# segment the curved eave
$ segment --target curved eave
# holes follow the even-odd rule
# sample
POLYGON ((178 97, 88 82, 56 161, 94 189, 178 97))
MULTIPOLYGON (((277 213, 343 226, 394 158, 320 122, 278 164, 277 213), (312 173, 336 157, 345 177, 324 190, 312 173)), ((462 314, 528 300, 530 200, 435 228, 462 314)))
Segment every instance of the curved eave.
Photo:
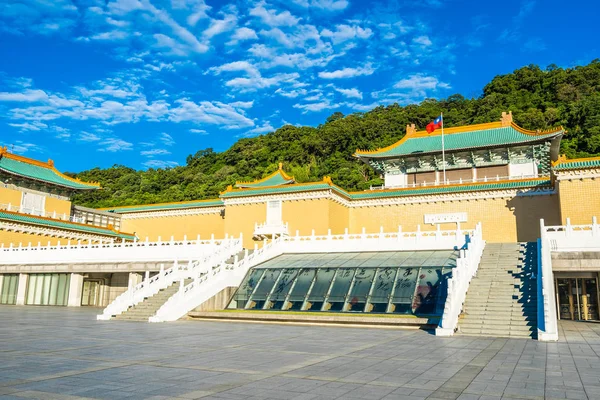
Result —
POLYGON ((215 200, 195 201, 185 202, 163 203, 143 205, 138 205, 107 208, 102 208, 101 210, 118 214, 122 214, 142 212, 173 210, 185 209, 217 207, 221 207, 225 204, 221 200, 217 199, 215 200))
POLYGON ((76 183, 78 186, 57 183, 34 177, 28 175, 20 174, 14 171, 9 170, 0 167, 0 171, 12 175, 17 176, 20 178, 29 180, 41 183, 47 185, 51 186, 55 186, 72 190, 97 190, 101 188, 92 184, 88 185, 83 182, 78 182, 76 183))
POLYGON ((394 189, 375 191, 353 192, 349 193, 353 200, 365 200, 390 197, 398 197, 443 194, 476 191, 504 190, 511 189, 529 189, 543 187, 552 187, 551 180, 544 178, 539 179, 508 180, 493 182, 471 184, 473 183, 414 188, 394 189))
MULTIPOLYGON (((494 148, 531 143, 535 143, 544 140, 560 138, 565 132, 563 128, 559 127, 544 131, 533 131, 524 129, 513 123, 509 126, 502 126, 500 122, 474 125, 464 127, 446 128, 443 135, 447 138, 453 135, 467 134, 479 132, 483 134, 487 131, 495 129, 511 128, 524 136, 522 140, 510 141, 503 143, 495 143, 475 145, 466 145, 445 150, 447 151, 460 151, 475 148, 494 148)), ((429 135, 425 130, 411 134, 407 134, 399 141, 387 147, 372 151, 364 150, 357 150, 353 156, 363 159, 385 159, 423 155, 438 154, 442 152, 441 148, 427 151, 406 153, 390 154, 392 151, 406 143, 410 140, 428 138, 441 137, 441 132, 436 132, 429 135)), ((558 155, 558 143, 551 151, 556 154, 555 160, 558 155)))
POLYGON ((261 179, 255 181, 249 182, 245 182, 239 181, 234 184, 238 188, 255 188, 275 186, 291 184, 295 183, 295 179, 287 174, 281 169, 276 171, 261 179), (278 176, 281 180, 278 182, 269 182, 271 181, 275 181, 278 176))
POLYGON ((105 228, 65 221, 19 213, 1 210, 0 213, 0 220, 4 220, 17 223, 60 229, 68 231, 78 232, 103 236, 121 238, 119 239, 134 240, 138 238, 135 235, 105 228))
POLYGON ((558 172, 572 170, 583 169, 596 168, 600 168, 600 157, 593 157, 567 160, 565 156, 560 156, 557 161, 553 163, 552 168, 553 170, 558 172))

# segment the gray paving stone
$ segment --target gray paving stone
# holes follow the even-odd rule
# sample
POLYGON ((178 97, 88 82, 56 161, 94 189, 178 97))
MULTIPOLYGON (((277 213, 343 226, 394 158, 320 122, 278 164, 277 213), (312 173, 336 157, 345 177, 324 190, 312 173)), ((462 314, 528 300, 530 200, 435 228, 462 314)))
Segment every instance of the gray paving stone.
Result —
POLYGON ((468 337, 439 338, 423 331, 399 331, 395 330, 273 325, 184 321, 166 324, 152 324, 115 321, 99 322, 94 319, 98 309, 0 306, 0 400, 32 398, 63 400, 88 399, 256 399, 384 399, 388 400, 425 399, 497 400, 501 399, 600 399, 600 324, 561 321, 559 343, 542 343, 525 339, 503 339, 468 337))

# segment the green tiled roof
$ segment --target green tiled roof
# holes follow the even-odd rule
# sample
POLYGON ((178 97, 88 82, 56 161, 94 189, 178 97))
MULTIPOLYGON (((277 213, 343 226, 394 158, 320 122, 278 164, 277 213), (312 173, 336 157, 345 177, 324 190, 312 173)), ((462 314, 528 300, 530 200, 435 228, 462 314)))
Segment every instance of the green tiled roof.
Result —
POLYGON ((244 197, 265 194, 288 193, 300 192, 304 191, 325 190, 332 188, 328 183, 322 182, 314 182, 316 183, 290 185, 270 187, 251 189, 234 190, 222 193, 220 198, 244 197))
POLYGON ((546 187, 551 185, 550 179, 531 179, 525 180, 504 181, 463 185, 441 186, 422 187, 392 190, 379 190, 349 193, 337 186, 329 184, 325 182, 318 182, 307 184, 288 185, 280 187, 275 187, 256 189, 235 190, 223 193, 220 197, 225 198, 241 197, 309 191, 324 190, 332 190, 342 196, 352 200, 361 200, 377 198, 410 196, 465 192, 472 191, 511 189, 542 187, 546 187))
POLYGON ((136 237, 133 235, 118 232, 105 228, 88 225, 79 224, 66 221, 48 219, 35 216, 2 211, 0 211, 0 220, 5 220, 15 222, 49 227, 87 233, 115 237, 133 241, 136 237))
POLYGON ((4 155, 0 157, 0 170, 4 171, 11 174, 16 175, 35 180, 73 189, 98 189, 98 185, 89 184, 84 182, 80 182, 69 178, 61 174, 50 166, 46 167, 27 162, 14 159, 9 156, 4 155))
POLYGON ((566 161, 561 162, 553 166, 553 169, 558 171, 565 170, 580 169, 600 167, 600 158, 593 158, 591 159, 586 159, 566 161))
MULTIPOLYGON (((481 148, 508 145, 513 145, 534 142, 555 137, 563 133, 562 130, 536 135, 527 134, 520 131, 512 126, 487 129, 466 131, 457 133, 452 133, 444 135, 444 142, 445 150, 449 151, 476 148, 481 148)), ((366 158, 382 158, 386 157, 414 155, 429 153, 441 152, 442 146, 442 137, 438 134, 426 136, 407 137, 387 148, 375 152, 357 151, 356 156, 366 158)))
POLYGON ((441 186, 423 187, 411 189, 390 190, 357 192, 349 194, 353 200, 360 200, 376 198, 391 197, 398 197, 407 196, 441 194, 491 190, 514 189, 540 187, 547 187, 551 185, 550 179, 537 179, 535 180, 526 180, 504 181, 492 183, 485 183, 465 185, 449 186, 441 186))
POLYGON ((288 176, 284 174, 282 170, 279 170, 274 173, 260 180, 253 182, 237 182, 235 186, 239 188, 259 188, 264 187, 277 186, 289 184, 295 182, 293 178, 288 176))
POLYGON ((118 207, 103 210, 105 211, 117 213, 126 213, 150 211, 170 210, 181 209, 207 207, 216 207, 225 205, 221 199, 213 199, 215 200, 201 201, 196 201, 176 203, 172 203, 154 204, 130 206, 118 207))

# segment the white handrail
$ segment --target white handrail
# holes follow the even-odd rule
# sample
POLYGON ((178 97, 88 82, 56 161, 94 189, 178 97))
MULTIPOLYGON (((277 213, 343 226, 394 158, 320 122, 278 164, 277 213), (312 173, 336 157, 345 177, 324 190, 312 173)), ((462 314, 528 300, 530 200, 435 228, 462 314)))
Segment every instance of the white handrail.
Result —
POLYGON ((209 240, 201 240, 199 234, 196 239, 190 240, 186 237, 182 240, 174 240, 172 236, 169 241, 141 241, 127 242, 123 240, 119 242, 103 242, 97 243, 77 241, 58 241, 58 245, 51 245, 49 241, 45 246, 39 241, 35 246, 19 244, 18 246, 0 244, 0 265, 80 264, 104 262, 157 262, 164 261, 171 262, 175 259, 196 259, 205 254, 210 254, 217 245, 221 244, 222 240, 215 240, 213 235, 209 240))
POLYGON ((293 237, 281 236, 274 239, 270 242, 265 241, 265 245, 232 266, 221 264, 214 268, 207 274, 195 277, 194 281, 186 286, 182 285, 179 292, 171 297, 157 312, 149 321, 154 322, 174 321, 182 317, 227 287, 238 286, 249 269, 269 259, 285 253, 316 253, 339 252, 376 251, 431 250, 451 249, 464 246, 466 236, 481 238, 481 227, 479 223, 474 231, 463 231, 459 228, 451 231, 441 231, 421 232, 419 228, 416 232, 402 232, 401 228, 396 232, 384 232, 383 228, 379 233, 368 234, 364 231, 360 234, 349 234, 335 235, 330 234, 318 236, 314 235, 293 237))
POLYGON ((214 296, 227 287, 238 287, 250 268, 279 255, 283 254, 283 248, 281 244, 283 241, 283 237, 278 237, 269 242, 265 242, 264 246, 250 254, 246 251, 245 257, 241 260, 237 260, 231 265, 223 263, 215 267, 206 274, 196 276, 193 282, 185 286, 180 286, 180 290, 174 295, 159 309, 155 315, 149 318, 149 322, 165 322, 174 321, 184 316, 189 312, 214 296))
POLYGON ((150 278, 148 271, 143 282, 135 286, 130 288, 119 296, 110 304, 104 309, 102 314, 97 316, 97 320, 106 320, 125 311, 130 307, 144 300, 144 298, 151 297, 159 291, 169 286, 174 282, 207 273, 212 266, 221 264, 234 255, 242 250, 242 237, 237 239, 233 238, 222 241, 211 253, 204 256, 196 261, 190 261, 186 264, 180 265, 176 260, 172 267, 167 270, 162 270, 156 275, 150 278))
POLYGON ((569 252, 570 251, 600 251, 600 227, 595 216, 593 216, 591 225, 572 225, 569 218, 566 219, 566 225, 554 226, 543 226, 542 236, 549 242, 545 244, 549 246, 551 251, 569 252))
POLYGON ((558 326, 555 289, 553 279, 551 249, 547 227, 544 226, 544 220, 540 219, 540 226, 541 236, 538 240, 537 304, 537 318, 538 340, 543 341, 558 341, 558 326))
POLYGON ((459 315, 462 310, 463 306, 471 280, 476 275, 481 259, 486 242, 482 238, 482 232, 481 223, 478 223, 475 230, 469 237, 466 246, 460 252, 456 267, 452 271, 452 276, 447 282, 447 295, 443 314, 436 329, 436 336, 452 336, 457 328, 459 315))

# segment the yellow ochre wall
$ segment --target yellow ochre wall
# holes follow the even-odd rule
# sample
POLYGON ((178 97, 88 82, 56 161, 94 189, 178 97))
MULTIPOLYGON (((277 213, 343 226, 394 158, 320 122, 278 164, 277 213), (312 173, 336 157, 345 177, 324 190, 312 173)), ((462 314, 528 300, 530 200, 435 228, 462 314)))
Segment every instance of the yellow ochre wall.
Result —
MULTIPOLYGON (((397 231, 400 224, 403 231, 415 231, 420 224, 423 231, 436 229, 436 225, 424 224, 424 214, 436 214, 462 212, 467 212, 467 222, 461 224, 461 228, 472 229, 477 222, 482 222, 483 234, 485 241, 494 242, 535 241, 539 236, 539 219, 544 218, 548 224, 558 224, 560 220, 558 209, 558 199, 556 195, 543 195, 496 199, 464 200, 446 202, 350 208, 350 229, 352 233, 361 232, 363 227, 369 232, 379 232, 381 225, 385 231, 397 231)), ((441 224, 441 229, 453 229, 457 224, 441 224)))
POLYGON ((172 235, 175 240, 182 240, 186 234, 188 239, 196 239, 199 233, 201 239, 209 239, 213 233, 216 239, 221 239, 224 235, 224 221, 217 210, 215 213, 194 215, 169 216, 161 217, 136 218, 132 219, 124 218, 121 221, 121 231, 129 233, 135 233, 138 238, 143 241, 147 236, 149 241, 157 241, 160 235, 162 241, 169 241, 172 235))
POLYGON ((46 197, 45 202, 45 208, 46 216, 53 216, 48 214, 56 212, 57 218, 62 218, 62 215, 70 216, 71 212, 71 203, 70 201, 58 199, 50 197, 46 197))
MULTIPOLYGON (((45 209, 46 215, 56 212, 57 217, 65 214, 70 217, 71 211, 71 202, 67 200, 63 200, 46 196, 45 197, 45 209)), ((0 187, 0 204, 4 204, 18 207, 21 205, 23 192, 19 190, 8 188, 0 187)))
POLYGON ((20 206, 22 199, 22 192, 18 190, 8 188, 0 187, 0 204, 4 204, 14 206, 20 206))
POLYGON ((23 247, 27 247, 30 242, 32 246, 37 246, 39 242, 42 246, 46 246, 50 241, 50 245, 54 245, 58 244, 59 239, 62 245, 68 243, 68 239, 37 235, 17 232, 0 231, 0 244, 4 245, 4 247, 9 247, 12 242, 14 247, 19 246, 20 242, 23 247))
MULTIPOLYGON (((591 224, 593 215, 600 218, 600 179, 575 179, 571 180, 562 180, 557 182, 560 201, 560 215, 562 224, 566 224, 566 219, 570 218, 571 224, 580 225, 584 225, 591 224)), ((546 221, 545 221, 545 225, 554 225, 546 221)))
POLYGON ((288 222, 289 235, 296 235, 297 230, 300 236, 307 236, 312 234, 313 228, 316 235, 325 235, 330 226, 329 219, 329 199, 307 199, 303 200, 284 201, 282 205, 282 222, 288 222))
POLYGON ((350 212, 349 208, 335 201, 329 200, 329 227, 331 230, 332 234, 343 234, 346 228, 350 229, 350 212))
MULTIPOLYGON (((225 227, 224 232, 230 236, 239 237, 240 233, 243 233, 244 246, 248 248, 252 248, 255 242, 252 239, 255 227, 255 223, 262 223, 266 222, 266 205, 265 201, 260 203, 255 203, 236 205, 232 205, 226 206, 225 215, 225 227)), ((283 205, 283 215, 285 215, 285 205, 283 205)))

